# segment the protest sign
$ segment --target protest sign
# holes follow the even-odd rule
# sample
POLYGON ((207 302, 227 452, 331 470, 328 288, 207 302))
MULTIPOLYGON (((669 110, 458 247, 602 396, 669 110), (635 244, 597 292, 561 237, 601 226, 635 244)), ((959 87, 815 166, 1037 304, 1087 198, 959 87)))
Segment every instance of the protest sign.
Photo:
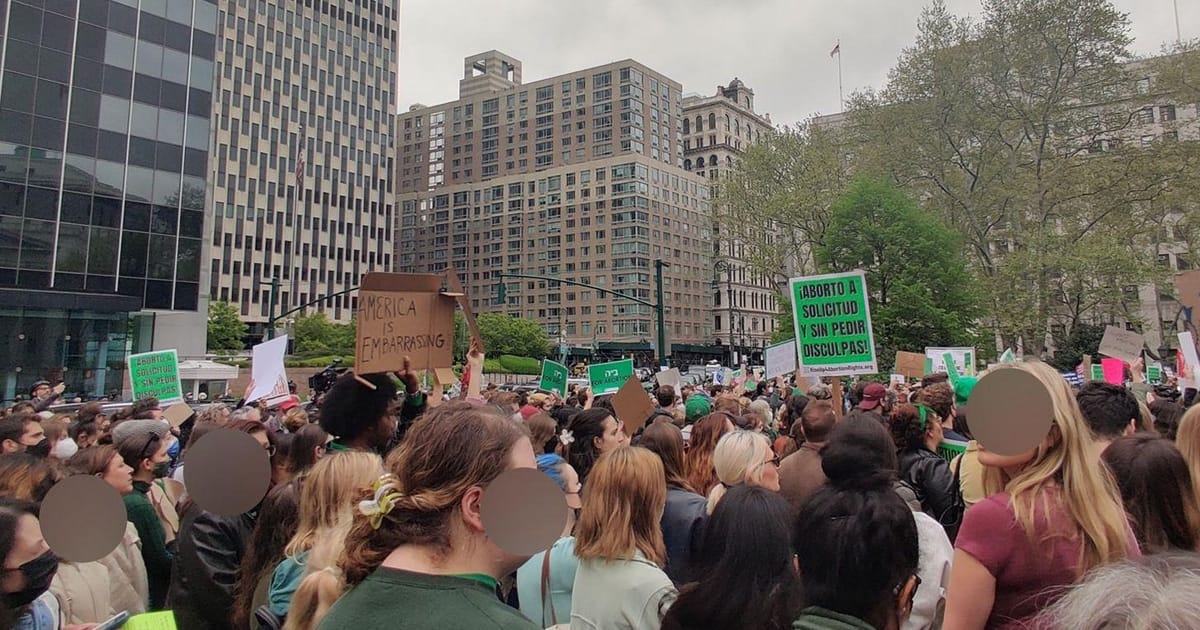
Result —
POLYGON ((438 391, 444 390, 446 388, 454 386, 459 379, 451 368, 437 368, 433 370, 434 380, 440 389, 438 391))
POLYGON ((174 616, 173 611, 168 610, 164 611, 145 613, 137 615, 131 617, 121 626, 122 630, 176 630, 177 627, 174 616))
POLYGON ((556 392, 560 397, 566 398, 567 385, 569 372, 568 368, 564 365, 548 359, 542 361, 542 366, 539 385, 539 389, 550 392, 556 392))
POLYGON ((453 266, 447 270, 447 283, 457 300, 460 307, 463 311, 472 339, 476 340, 482 350, 484 350, 482 336, 470 303, 470 299, 457 274, 453 266))
POLYGON ((194 412, 188 404, 182 403, 176 403, 165 409, 163 413, 163 418, 168 421, 170 427, 178 427, 186 421, 194 412))
POLYGON ((133 399, 137 400, 148 397, 156 397, 161 405, 184 401, 179 375, 177 351, 173 349, 130 355, 128 361, 133 399))
POLYGON ((660 372, 656 377, 656 381, 659 386, 668 386, 673 388, 677 395, 681 392, 682 374, 678 368, 671 368, 660 372))
POLYGON ((946 366, 945 354, 950 353, 958 376, 976 376, 975 360, 976 354, 974 347, 926 347, 925 354, 930 361, 930 368, 929 373, 949 372, 946 366))
POLYGON ((1178 336, 1179 347, 1185 359, 1186 375, 1190 378, 1195 378, 1198 369, 1200 371, 1200 357, 1197 352, 1194 336, 1191 332, 1180 332, 1178 336))
POLYGON ((902 385, 906 383, 906 377, 902 374, 890 374, 890 383, 894 385, 902 385))
POLYGON ((1115 358, 1103 357, 1101 361, 1103 380, 1111 384, 1120 385, 1124 384, 1124 361, 1115 358))
POLYGON ((455 299, 441 293, 442 276, 423 274, 398 274, 373 272, 364 275, 360 287, 356 313, 357 327, 355 371, 358 375, 403 370, 404 357, 410 357, 412 370, 433 369, 452 365, 455 299))
POLYGON ((654 411, 654 406, 639 380, 632 375, 621 385, 611 400, 615 416, 620 420, 627 435, 634 436, 654 411))
POLYGON ((263 398, 273 399, 290 394, 287 384, 284 363, 288 341, 288 336, 284 335, 256 345, 252 349, 251 377, 254 387, 246 398, 245 402, 250 403, 263 398))
POLYGON ((732 377, 732 372, 729 368, 723 367, 718 367, 712 376, 714 385, 725 385, 730 384, 732 377))
POLYGON ((1161 364, 1155 363, 1147 366, 1147 381, 1151 384, 1161 384, 1163 371, 1161 364))
POLYGON ((925 375, 926 357, 924 354, 912 352, 898 351, 896 354, 894 373, 917 379, 919 379, 925 375))
POLYGON ((1120 327, 1107 325, 1099 347, 1099 353, 1114 358, 1131 363, 1141 356, 1144 346, 1144 341, 1142 335, 1133 331, 1128 331, 1120 327))
POLYGON ((1016 361, 1015 355, 1012 349, 1008 348, 1002 353, 999 358, 999 363, 1008 363, 1016 361))
POLYGON ((956 365, 952 354, 948 352, 944 352, 942 355, 943 363, 950 382, 952 384, 956 383, 960 376, 960 374, 956 365))
POLYGON ((791 374, 797 370, 797 356, 796 343, 793 339, 781 343, 768 346, 764 349, 764 378, 768 379, 791 374))
POLYGON ((632 358, 617 361, 592 365, 588 366, 588 372, 592 394, 596 396, 616 393, 626 381, 634 375, 634 366, 632 358))
POLYGON ((790 283, 795 331, 798 347, 798 367, 804 375, 837 375, 874 374, 878 371, 864 271, 791 278, 790 283))
POLYGON ((1090 364, 1090 380, 1097 381, 1105 381, 1105 375, 1102 364, 1090 364))

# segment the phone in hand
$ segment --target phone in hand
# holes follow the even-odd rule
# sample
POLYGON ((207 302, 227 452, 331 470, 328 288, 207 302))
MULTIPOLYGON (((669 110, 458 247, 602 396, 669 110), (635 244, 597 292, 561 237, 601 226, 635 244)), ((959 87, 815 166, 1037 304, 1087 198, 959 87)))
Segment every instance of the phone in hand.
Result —
POLYGON ((129 611, 121 611, 115 615, 95 627, 93 630, 117 630, 126 623, 130 617, 129 611))

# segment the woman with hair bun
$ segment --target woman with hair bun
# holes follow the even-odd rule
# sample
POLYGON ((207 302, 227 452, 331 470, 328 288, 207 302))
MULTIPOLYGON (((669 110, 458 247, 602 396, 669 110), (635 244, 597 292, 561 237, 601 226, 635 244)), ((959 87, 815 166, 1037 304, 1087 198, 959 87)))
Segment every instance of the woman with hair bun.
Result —
POLYGON ((532 445, 520 424, 467 403, 451 402, 436 407, 411 426, 402 444, 388 456, 384 467, 386 472, 357 506, 358 512, 345 543, 338 576, 350 589, 331 607, 318 627, 326 630, 388 628, 411 630, 454 628, 534 629, 539 627, 497 598, 498 580, 514 572, 530 556, 507 553, 485 533, 481 512, 484 488, 507 470, 536 467, 532 445))

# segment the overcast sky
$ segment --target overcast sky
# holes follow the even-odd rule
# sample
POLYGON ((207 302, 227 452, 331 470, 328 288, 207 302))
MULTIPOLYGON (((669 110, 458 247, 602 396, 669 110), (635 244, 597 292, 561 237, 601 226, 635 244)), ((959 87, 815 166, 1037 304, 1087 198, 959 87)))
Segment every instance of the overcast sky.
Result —
MULTIPOLYGON (((774 122, 792 124, 815 114, 831 114, 839 109, 837 60, 828 56, 837 40, 841 40, 843 85, 847 97, 856 88, 882 85, 901 50, 913 42, 922 0, 401 0, 401 31, 398 98, 401 112, 417 102, 430 105, 456 100, 464 57, 494 49, 520 59, 525 83, 630 57, 682 83, 685 91, 710 95, 736 76, 756 92, 756 111, 770 113, 774 122)), ((1176 37, 1172 0, 1114 0, 1117 6, 1131 15, 1134 54, 1151 54, 1176 37)), ((1183 39, 1200 37, 1200 1, 1178 0, 1183 39)), ((946 0, 955 14, 978 15, 979 0, 946 0)))

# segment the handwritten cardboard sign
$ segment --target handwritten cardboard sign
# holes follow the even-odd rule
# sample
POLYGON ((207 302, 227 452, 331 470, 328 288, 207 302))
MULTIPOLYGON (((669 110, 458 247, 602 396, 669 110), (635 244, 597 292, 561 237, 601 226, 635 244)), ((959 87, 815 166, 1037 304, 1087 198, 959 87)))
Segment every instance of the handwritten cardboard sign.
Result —
POLYGON ((460 294, 457 298, 459 305, 462 309, 472 338, 477 341, 481 350, 485 350, 481 333, 477 321, 470 303, 470 297, 465 290, 457 273, 454 268, 447 269, 447 282, 450 289, 454 292, 460 294))
POLYGON ((1133 331, 1128 331, 1120 327, 1108 325, 1106 329, 1099 347, 1099 353, 1114 358, 1131 363, 1141 356, 1144 345, 1143 335, 1133 331))
POLYGON ((358 375, 402 370, 404 357, 410 357, 412 370, 448 368, 453 362, 454 313, 455 299, 441 294, 442 276, 421 274, 372 273, 365 274, 360 286, 356 316, 357 328, 355 371, 358 375))
POLYGON ((898 374, 917 379, 921 379, 925 375, 926 359, 926 355, 922 353, 900 351, 896 353, 895 366, 892 372, 898 374))
POLYGON ((631 436, 635 435, 641 428, 654 410, 654 406, 639 380, 635 375, 626 380, 613 397, 611 402, 616 416, 623 424, 624 431, 631 436))

